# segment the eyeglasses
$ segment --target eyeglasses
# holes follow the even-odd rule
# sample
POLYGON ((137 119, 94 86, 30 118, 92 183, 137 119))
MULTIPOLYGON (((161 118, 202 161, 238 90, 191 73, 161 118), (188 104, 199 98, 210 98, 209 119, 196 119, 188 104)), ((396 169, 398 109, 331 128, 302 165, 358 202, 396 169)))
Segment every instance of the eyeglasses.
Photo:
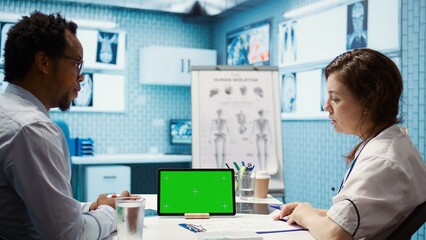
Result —
POLYGON ((57 56, 60 58, 68 59, 76 61, 76 68, 77 76, 80 76, 81 74, 82 69, 84 61, 83 60, 79 58, 75 58, 64 54, 57 56))

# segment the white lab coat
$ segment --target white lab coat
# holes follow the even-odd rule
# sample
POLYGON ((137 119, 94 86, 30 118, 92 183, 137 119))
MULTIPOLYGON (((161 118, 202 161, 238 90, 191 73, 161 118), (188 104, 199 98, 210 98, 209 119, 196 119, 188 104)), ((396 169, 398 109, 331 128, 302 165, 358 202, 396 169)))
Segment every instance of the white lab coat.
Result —
POLYGON ((416 148, 412 143, 405 129, 395 125, 386 129, 374 138, 359 152, 359 156, 341 191, 333 199, 333 204, 327 213, 329 217, 357 239, 385 239, 412 211, 418 205, 426 201, 426 165, 416 148))

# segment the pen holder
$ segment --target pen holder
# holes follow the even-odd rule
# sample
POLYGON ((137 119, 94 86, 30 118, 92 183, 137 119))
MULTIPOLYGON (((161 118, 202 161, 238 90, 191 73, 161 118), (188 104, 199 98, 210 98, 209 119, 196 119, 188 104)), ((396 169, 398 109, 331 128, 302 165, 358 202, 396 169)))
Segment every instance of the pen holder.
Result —
POLYGON ((241 200, 250 200, 254 199, 255 176, 255 171, 246 170, 239 173, 239 196, 241 200))

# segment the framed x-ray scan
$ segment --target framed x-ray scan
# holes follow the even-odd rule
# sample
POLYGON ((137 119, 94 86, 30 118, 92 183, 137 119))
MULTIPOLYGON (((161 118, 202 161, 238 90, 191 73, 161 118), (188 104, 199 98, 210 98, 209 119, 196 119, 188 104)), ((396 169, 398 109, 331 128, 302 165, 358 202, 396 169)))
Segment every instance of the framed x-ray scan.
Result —
POLYGON ((313 69, 296 72, 282 72, 280 76, 281 78, 281 112, 283 120, 315 120, 328 119, 328 113, 323 108, 328 96, 326 85, 326 81, 323 68, 316 69, 313 69))
POLYGON ((281 23, 279 26, 279 66, 295 64, 297 60, 297 20, 291 20, 281 23))
POLYGON ((77 36, 81 42, 83 46, 84 52, 84 68, 91 69, 123 70, 125 66, 126 35, 125 32, 120 31, 85 29, 81 29, 77 31, 77 36))
POLYGON ((283 164, 280 107, 278 68, 264 66, 260 67, 242 66, 221 66, 217 67, 193 67, 191 77, 192 117, 192 160, 194 168, 226 168, 226 165, 233 167, 235 161, 240 166, 242 161, 255 165, 255 170, 266 170, 272 176, 271 189, 283 189, 283 164))
MULTIPOLYGON (((70 108, 70 112, 115 112, 120 113, 125 111, 125 78, 123 75, 113 74, 107 74, 83 72, 84 81, 79 84, 81 88, 76 99, 73 100, 70 108)), ((52 111, 59 111, 56 108, 52 111)))

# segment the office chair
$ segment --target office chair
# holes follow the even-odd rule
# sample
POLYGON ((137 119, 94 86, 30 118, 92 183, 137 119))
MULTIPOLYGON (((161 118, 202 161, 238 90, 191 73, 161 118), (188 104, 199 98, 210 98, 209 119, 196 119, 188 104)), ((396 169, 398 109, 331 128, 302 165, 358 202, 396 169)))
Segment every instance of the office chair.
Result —
POLYGON ((61 120, 55 120, 57 119, 53 120, 54 123, 59 126, 59 128, 63 131, 70 153, 70 155, 73 155, 74 153, 73 148, 72 150, 73 145, 70 138, 70 134, 68 125, 65 121, 61 120))
POLYGON ((426 202, 424 202, 416 207, 414 211, 405 219, 399 227, 395 230, 391 234, 387 239, 388 240, 409 240, 414 233, 426 222, 426 202))

